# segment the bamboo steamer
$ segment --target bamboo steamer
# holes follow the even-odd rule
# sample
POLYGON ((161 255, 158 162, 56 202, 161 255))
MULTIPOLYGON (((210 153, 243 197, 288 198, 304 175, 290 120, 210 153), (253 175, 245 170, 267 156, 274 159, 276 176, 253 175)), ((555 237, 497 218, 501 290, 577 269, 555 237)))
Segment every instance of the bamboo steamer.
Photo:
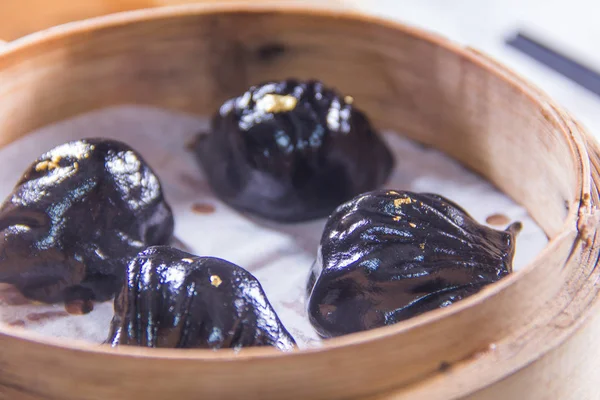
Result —
POLYGON ((44 125, 94 109, 120 104, 137 103, 208 115, 223 101, 256 82, 289 77, 318 78, 355 97, 379 128, 396 130, 419 142, 440 149, 483 176, 525 206, 552 240, 530 265, 469 298, 443 310, 434 311, 395 325, 326 341, 322 348, 283 354, 271 349, 249 348, 237 353, 230 351, 118 348, 43 338, 19 328, 0 327, 0 396, 7 399, 276 399, 574 399, 600 399, 598 380, 600 368, 600 283, 598 221, 600 154, 598 145, 574 119, 542 93, 504 67, 477 52, 416 29, 347 12, 301 10, 288 5, 230 5, 215 2, 117 14, 55 28, 0 46, 0 145, 7 144, 44 125))

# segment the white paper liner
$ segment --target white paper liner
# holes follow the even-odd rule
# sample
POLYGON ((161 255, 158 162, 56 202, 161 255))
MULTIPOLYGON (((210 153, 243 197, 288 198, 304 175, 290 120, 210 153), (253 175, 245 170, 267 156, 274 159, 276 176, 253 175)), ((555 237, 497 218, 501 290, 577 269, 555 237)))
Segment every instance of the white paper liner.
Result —
MULTIPOLYGON (((290 225, 273 223, 243 215, 229 208, 214 197, 197 164, 186 146, 197 133, 207 129, 209 119, 142 106, 120 106, 96 111, 42 128, 0 150, 0 197, 5 198, 28 165, 42 153, 62 143, 82 138, 102 137, 116 139, 127 143, 141 154, 160 177, 166 197, 175 212, 176 236, 195 255, 221 257, 248 269, 258 278, 280 318, 301 347, 316 346, 320 340, 309 324, 305 311, 304 291, 307 277, 317 249, 325 220, 290 225), (193 210, 195 204, 202 208, 216 208, 213 213, 199 213, 193 210)), ((438 193, 456 202, 483 224, 490 214, 503 214, 513 221, 523 221, 523 229, 517 240, 514 269, 518 270, 534 257, 547 243, 547 237, 522 208, 487 182, 438 151, 424 148, 395 134, 384 134, 396 156, 396 168, 386 187, 413 191, 438 193)), ((98 343, 105 341, 113 311, 112 301, 96 304, 93 312, 82 316, 65 314, 63 304, 51 305, 31 304, 8 285, 2 284, 0 288, 0 321, 48 336, 83 339, 98 343)))

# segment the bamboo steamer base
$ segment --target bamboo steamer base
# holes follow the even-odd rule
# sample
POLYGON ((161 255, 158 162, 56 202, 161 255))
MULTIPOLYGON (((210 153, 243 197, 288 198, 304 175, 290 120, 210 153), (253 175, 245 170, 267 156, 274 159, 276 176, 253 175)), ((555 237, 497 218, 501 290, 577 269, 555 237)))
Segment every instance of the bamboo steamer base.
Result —
POLYGON ((160 9, 109 16, 60 27, 12 42, 0 48, 0 145, 4 145, 44 125, 94 109, 113 105, 137 103, 208 115, 223 101, 256 82, 291 77, 318 78, 352 95, 379 128, 392 130, 445 152, 483 176, 525 206, 551 239, 547 247, 529 266, 459 303, 392 326, 327 341, 323 348, 282 354, 271 349, 251 348, 236 354, 230 351, 118 348, 41 338, 20 328, 0 328, 0 397, 8 399, 240 399, 453 399, 600 399, 598 380, 600 365, 600 270, 597 266, 600 243, 597 239, 600 162, 597 144, 574 119, 544 95, 505 68, 477 52, 411 28, 350 13, 296 10, 291 6, 226 5, 217 3, 160 9))

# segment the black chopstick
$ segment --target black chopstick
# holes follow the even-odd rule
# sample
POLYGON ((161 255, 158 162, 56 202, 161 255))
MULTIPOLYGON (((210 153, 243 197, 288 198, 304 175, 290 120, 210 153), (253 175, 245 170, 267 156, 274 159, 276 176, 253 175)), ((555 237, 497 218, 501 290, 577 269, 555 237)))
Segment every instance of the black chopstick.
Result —
POLYGON ((519 31, 514 37, 507 40, 508 45, 520 51, 566 77, 588 90, 600 96, 600 74, 592 69, 581 64, 541 43, 519 31))

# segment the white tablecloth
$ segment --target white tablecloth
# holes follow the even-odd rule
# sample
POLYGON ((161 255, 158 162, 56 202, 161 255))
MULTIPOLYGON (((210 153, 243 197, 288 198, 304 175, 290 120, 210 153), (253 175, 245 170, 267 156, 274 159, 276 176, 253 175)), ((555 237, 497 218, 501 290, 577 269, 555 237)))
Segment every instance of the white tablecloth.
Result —
POLYGON ((394 19, 439 33, 453 40, 482 50, 509 66, 551 95, 557 102, 569 110, 600 140, 600 97, 582 88, 568 79, 505 44, 505 39, 521 29, 558 50, 600 71, 600 26, 597 22, 600 17, 600 1, 595 0, 390 0, 345 0, 344 4, 364 12, 394 19))

